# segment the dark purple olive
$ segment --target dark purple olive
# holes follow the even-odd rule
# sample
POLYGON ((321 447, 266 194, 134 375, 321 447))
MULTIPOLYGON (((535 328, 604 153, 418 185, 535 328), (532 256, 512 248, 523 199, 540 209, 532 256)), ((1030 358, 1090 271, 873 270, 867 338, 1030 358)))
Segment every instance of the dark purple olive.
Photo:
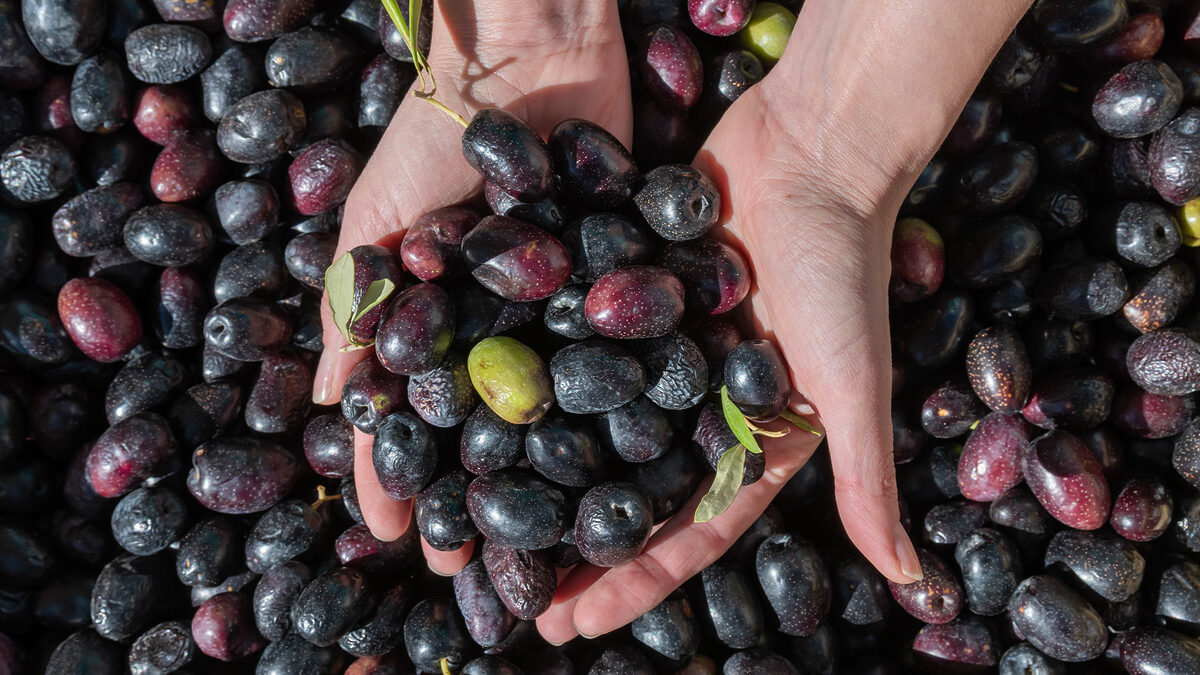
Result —
POLYGON ((692 660, 699 648, 700 637, 693 608, 686 594, 680 590, 676 590, 655 607, 640 616, 631 623, 632 636, 659 658, 663 659, 673 668, 683 668, 692 660))
POLYGON ((1164 396, 1150 393, 1132 385, 1124 385, 1118 392, 1113 402, 1111 419, 1114 426, 1125 433, 1143 438, 1155 439, 1173 437, 1183 430, 1193 415, 1195 404, 1191 396, 1164 396))
POLYGON ((672 428, 664 412, 646 397, 639 397, 628 403, 609 411, 596 420, 598 438, 606 449, 615 453, 627 462, 646 462, 659 457, 670 448, 673 435, 672 428))
POLYGON ((105 22, 105 4, 88 0, 32 0, 21 4, 22 19, 29 40, 45 60, 61 65, 75 65, 97 48, 102 40, 105 22))
POLYGON ((1124 27, 1129 15, 1125 0, 1068 0, 1064 1, 1042 0, 1031 9, 1028 17, 1030 33, 1034 40, 1047 49, 1059 51, 1069 51, 1098 44, 1114 36, 1124 27))
POLYGON ((76 68, 71 80, 69 102, 72 121, 80 130, 90 133, 106 134, 115 131, 129 121, 130 117, 127 77, 119 56, 107 50, 102 50, 96 54, 85 58, 76 68))
POLYGON ((1159 267, 1134 274, 1130 279, 1131 295, 1122 309, 1122 316, 1129 324, 1142 333, 1148 333, 1173 323, 1193 297, 1196 283, 1195 276, 1190 267, 1178 259, 1172 259, 1159 267))
POLYGON ((199 650, 207 656, 225 662, 233 661, 244 658, 261 650, 267 642, 257 631, 249 594, 241 592, 225 592, 208 599, 198 607, 192 619, 192 635, 199 650))
POLYGON ((1179 633, 1156 627, 1138 627, 1125 635, 1120 648, 1121 663, 1131 675, 1150 675, 1156 673, 1179 672, 1193 672, 1200 668, 1200 646, 1196 645, 1194 640, 1179 633))
POLYGON ((105 397, 105 413, 111 425, 134 415, 161 406, 183 390, 187 379, 187 370, 183 363, 169 353, 145 351, 129 359, 110 381, 105 397))
POLYGON ((632 196, 634 182, 639 176, 637 168, 628 150, 611 134, 596 124, 580 119, 568 119, 556 125, 549 137, 550 153, 564 196, 580 200, 591 208, 608 209, 619 207, 632 196))
POLYGON ((442 361, 451 343, 455 321, 455 311, 447 293, 439 287, 428 283, 420 283, 413 286, 400 293, 387 304, 376 332, 376 354, 381 364, 390 371, 401 374, 418 374, 430 371, 442 361))
POLYGON ((334 544, 334 552, 341 563, 361 570, 366 573, 373 575, 385 574, 407 566, 420 554, 419 534, 411 527, 399 539, 386 542, 376 538, 364 524, 356 524, 340 534, 334 544))
POLYGON ((363 573, 353 567, 338 567, 317 575, 300 594, 292 609, 292 619, 295 630, 310 643, 323 647, 331 646, 344 634, 359 625, 364 618, 368 617, 375 604, 368 579, 363 573))
MULTIPOLYGON (((382 53, 368 63, 361 72, 359 95, 358 125, 360 129, 379 129, 378 133, 382 133, 382 129, 387 127, 413 80, 414 73, 382 53)), ((377 35, 377 30, 372 30, 372 35, 377 35)))
POLYGON ((48 672, 92 672, 102 675, 117 675, 123 672, 126 666, 126 655, 121 645, 101 637, 92 628, 86 628, 72 634, 59 644, 50 655, 46 668, 48 672))
POLYGON ((187 508, 183 500, 176 492, 164 487, 141 487, 120 499, 111 516, 112 531, 116 542, 125 550, 139 556, 151 555, 165 549, 182 536, 187 528, 187 508))
POLYGON ((976 395, 991 409, 1000 412, 1016 412, 1022 408, 1030 396, 1032 373, 1028 355, 1021 337, 1012 327, 1001 325, 986 328, 975 335, 968 346, 966 360, 968 378, 976 395))
POLYGON ((963 287, 974 289, 992 287, 1011 279, 1038 261, 1042 252, 1042 236, 1035 222, 1023 216, 1005 215, 985 222, 950 244, 946 253, 946 263, 951 277, 963 287))
POLYGON ((403 638, 403 624, 406 612, 413 599, 413 590, 406 584, 394 586, 380 596, 376 609, 358 626, 341 637, 338 642, 339 647, 350 654, 360 656, 385 654, 398 647, 403 638))
POLYGON ((587 321, 585 311, 585 301, 590 285, 580 283, 567 285, 555 292, 549 299, 543 317, 546 328, 553 332, 575 340, 584 340, 596 334, 587 321))
POLYGON ((171 84, 181 82, 201 73, 212 58, 212 45, 207 35, 196 27, 186 25, 159 23, 142 27, 132 32, 125 41, 125 53, 129 71, 140 81, 152 84, 171 84))
POLYGON ((423 281, 430 281, 454 274, 462 264, 460 252, 463 237, 482 220, 480 214, 474 210, 463 207, 451 206, 429 212, 417 220, 405 233, 400 253, 404 268, 423 281))
POLYGON ((324 290, 326 270, 334 260, 338 236, 324 232, 309 232, 300 234, 290 240, 284 250, 284 263, 292 277, 310 289, 320 292, 324 290))
POLYGON ((197 646, 192 636, 190 626, 182 621, 166 621, 153 626, 134 641, 129 654, 129 666, 131 674, 140 675, 162 672, 173 672, 184 668, 196 658, 197 646))
POLYGON ((1109 135, 1118 138, 1134 138, 1150 134, 1168 123, 1175 115, 1182 101, 1182 84, 1168 65, 1157 61, 1145 60, 1125 65, 1108 79, 1098 90, 1092 102, 1091 112, 1097 124, 1109 135))
POLYGON ((280 501, 292 488, 296 480, 297 462, 293 455, 283 447, 259 438, 235 437, 213 440, 196 449, 192 457, 193 467, 187 478, 188 489, 201 504, 215 512, 228 514, 243 514, 264 511, 280 501))
POLYGON ((966 340, 975 314, 974 303, 970 296, 955 288, 945 286, 929 299, 913 307, 913 312, 899 328, 898 341, 905 354, 920 366, 935 367, 947 363, 959 350, 966 340))
POLYGON ((925 540, 934 545, 953 545, 974 530, 987 524, 988 520, 988 505, 979 502, 957 499, 933 506, 926 513, 923 524, 923 532, 925 540))
POLYGON ((642 187, 635 193, 633 200, 642 216, 654 231, 673 242, 698 238, 714 225, 720 213, 721 207, 719 192, 711 179, 690 166, 681 164, 664 164, 653 169, 644 176, 642 187))
POLYGON ((341 478, 352 475, 354 463, 353 429, 350 423, 345 417, 334 414, 324 414, 311 419, 306 426, 303 437, 303 446, 309 465, 320 475, 331 478, 341 478))
POLYGON ((546 611, 553 601, 557 586, 555 571, 544 552, 520 550, 503 546, 489 540, 484 543, 482 557, 488 575, 499 597, 510 612, 518 619, 532 620, 546 611))
POLYGON ((272 86, 306 93, 332 90, 348 80, 356 71, 361 62, 358 46, 350 37, 332 28, 308 26, 282 36, 272 43, 266 54, 266 65, 267 79, 272 86))
POLYGON ((594 565, 602 567, 614 567, 631 561, 638 556, 649 537, 654 522, 651 504, 631 483, 611 482, 599 485, 589 490, 580 501, 575 523, 575 540, 583 559, 594 565))
POLYGON ((1129 375, 1138 386, 1154 394, 1176 396, 1190 394, 1200 389, 1200 335, 1184 328, 1169 327, 1145 334, 1134 341, 1129 347, 1126 358, 1129 375))
POLYGON ((548 364, 554 384, 556 402, 566 412, 577 414, 603 413, 627 404, 642 393, 645 382, 645 374, 642 364, 623 348, 609 341, 594 339, 566 346, 555 353, 548 364))
POLYGON ((892 296, 904 302, 915 302, 927 298, 939 289, 943 279, 945 264, 945 253, 942 238, 938 231, 924 221, 917 218, 905 218, 898 221, 894 227, 891 254, 891 278, 888 287, 892 296))
POLYGON ((465 468, 478 475, 512 466, 525 456, 525 426, 512 424, 499 417, 486 405, 479 405, 467 419, 462 429, 460 445, 460 458, 465 468))
POLYGON ((994 94, 975 93, 966 103, 942 144, 940 152, 948 157, 959 158, 975 153, 988 145, 996 133, 1001 119, 1002 105, 1000 97, 994 94))
POLYGON ((922 548, 918 555, 924 579, 908 584, 898 584, 888 580, 888 586, 894 599, 906 611, 913 616, 927 623, 938 624, 947 623, 959 615, 964 605, 963 589, 957 578, 941 560, 922 548))
POLYGON ((142 335, 142 324, 137 311, 129 297, 113 284, 98 278, 75 278, 64 285, 58 295, 58 312, 66 331, 76 345, 86 355, 95 360, 106 363, 116 361, 133 349, 140 342, 142 335))
POLYGON ((1170 212, 1159 204, 1148 202, 1120 202, 1098 209, 1092 218, 1090 227, 1095 236, 1092 240, 1099 249, 1137 267, 1152 267, 1166 262, 1180 247, 1180 233, 1170 212))
POLYGON ((54 199, 63 193, 76 176, 76 162, 70 151, 58 140, 50 137, 29 135, 17 140, 7 147, 0 156, 0 182, 8 195, 23 203, 34 203, 54 199))
POLYGON ((376 431, 372 449, 373 464, 383 492, 393 499, 399 500, 411 498, 427 485, 432 477, 437 464, 437 447, 431 430, 421 419, 410 413, 396 412, 385 418, 376 431))
POLYGON ((585 304, 585 313, 592 328, 602 335, 615 338, 649 338, 667 334, 678 324, 684 309, 684 289, 679 280, 662 268, 643 266, 631 266, 614 270, 597 281, 588 292, 585 304))
POLYGON ((462 239, 462 254, 474 278, 489 290, 510 301, 525 302, 542 299, 550 296, 567 282, 571 272, 570 257, 566 249, 557 239, 541 228, 504 216, 487 216, 462 239))
POLYGON ((453 584, 457 605, 466 623, 466 628, 475 642, 486 649, 498 644, 512 632, 516 619, 505 605, 493 586, 483 561, 478 556, 471 561, 454 577, 453 584))
POLYGON ((788 533, 780 533, 767 538, 759 545, 756 555, 756 569, 759 583, 780 624, 779 631, 787 635, 804 636, 812 635, 827 616, 830 607, 832 587, 829 574, 815 547, 796 535, 788 533))
POLYGON ((965 498, 985 502, 992 501, 1019 483, 1022 479, 1021 464, 1022 453, 1030 438, 1029 427, 1020 416, 995 412, 985 416, 971 433, 963 447, 958 466, 958 485, 965 498))
POLYGON ((466 490, 471 478, 469 473, 460 470, 447 474, 416 495, 414 502, 415 519, 422 536, 427 543, 436 550, 458 550, 464 543, 473 541, 478 534, 478 530, 470 518, 466 503, 466 490))
POLYGON ((171 404, 169 415, 173 432, 183 448, 191 450, 227 430, 242 414, 242 388, 235 383, 225 380, 218 380, 213 382, 202 382, 188 389, 171 404))
POLYGON ((562 231, 560 239, 573 256, 572 274, 588 281, 595 281, 618 267, 648 263, 655 247, 650 234, 643 228, 636 225, 630 220, 617 214, 601 213, 587 216, 562 231))
POLYGON ((169 558, 165 553, 151 556, 122 555, 109 562, 99 574, 92 591, 90 613, 94 628, 101 636, 114 641, 130 640, 171 610, 173 603, 168 600, 173 590, 173 576, 169 558))
POLYGON ((936 438, 948 439, 964 435, 975 426, 987 411, 986 407, 976 398, 970 387, 961 382, 947 381, 935 387, 922 403, 921 414, 921 424, 925 432, 936 438))
POLYGON ((312 215, 324 212, 341 205, 348 196, 363 167, 363 159, 345 140, 324 139, 306 147, 293 161, 288 169, 293 207, 301 214, 312 215))
POLYGON ((1200 420, 1193 420, 1182 431, 1175 440, 1172 457, 1172 465, 1181 477, 1195 487, 1200 485, 1200 420))
POLYGON ((707 622, 721 643, 736 650, 754 646, 762 638, 765 626, 760 603, 758 597, 746 575, 739 567, 727 563, 717 562, 704 569, 701 574, 701 580, 705 608, 701 613, 706 614, 707 622))
POLYGON ((261 434, 283 433, 300 429, 311 405, 312 373, 306 361, 300 357, 288 355, 266 357, 261 363, 259 374, 246 401, 245 416, 247 427, 261 434))
POLYGON ((236 571, 243 558, 243 528, 239 522, 227 517, 220 516, 199 522, 180 539, 176 561, 176 573, 181 583, 190 586, 209 586, 216 585, 236 571))
POLYGON ((967 604, 972 613, 987 616, 995 616, 1005 612, 1008 599, 1017 586, 1022 577, 1022 567, 1017 547, 998 531, 987 527, 974 530, 959 540, 955 550, 955 558, 962 574, 967 604))
POLYGON ((1070 320, 1090 320, 1107 316, 1119 310, 1127 299, 1129 291, 1126 277, 1118 265, 1110 260, 1102 258, 1085 258, 1076 262, 1052 268, 1045 273, 1039 282, 1037 293, 1039 302, 1059 318, 1070 320))
POLYGON ((257 164, 271 161, 280 157, 297 146, 304 134, 307 122, 303 103, 294 95, 284 90, 269 89, 247 95, 228 108, 221 120, 217 132, 217 142, 220 149, 229 159, 246 164, 257 164))
POLYGON ((1192 632, 1197 624, 1200 624, 1200 611, 1196 602, 1200 597, 1200 566, 1190 560, 1180 560, 1163 571, 1158 588, 1158 598, 1154 613, 1157 618, 1166 621, 1168 625, 1192 632))
POLYGON ((409 657, 419 673, 439 673, 443 658, 448 668, 459 670, 468 660, 474 649, 460 614, 451 599, 436 596, 419 601, 410 611, 404 623, 404 643, 409 657))
POLYGON ((127 493, 147 479, 168 475, 178 469, 179 461, 166 419, 154 413, 142 413, 113 425, 99 437, 89 452, 87 460, 87 480, 99 496, 114 497, 127 493))
POLYGON ((963 204, 972 210, 984 213, 993 213, 1010 209, 1023 199, 1032 188, 1038 172, 1038 157, 1036 149, 1031 144, 1020 142, 1011 142, 993 146, 969 159, 960 171, 957 188, 963 204))
POLYGON ((914 657, 917 663, 939 672, 961 671, 963 672, 993 668, 998 663, 1001 644, 991 623, 982 618, 967 615, 957 620, 946 624, 929 624, 921 628, 913 640, 914 657))
POLYGON ((1107 635, 1102 619, 1091 605, 1057 578, 1046 575, 1028 577, 1018 587, 1009 600, 1008 616, 1018 630, 1032 645, 1052 658, 1069 662, 1081 662, 1100 656, 1107 644, 1107 635))
POLYGON ((346 655, 335 647, 320 648, 312 644, 296 633, 288 633, 279 640, 268 644, 263 650, 256 666, 256 673, 263 675, 283 675, 308 672, 317 673, 327 673, 340 671, 345 665, 346 655))
POLYGON ((0 537, 8 553, 0 567, 0 579, 5 585, 32 588, 38 587, 53 579, 60 565, 59 557, 50 544, 42 535, 14 522, 0 525, 0 537))
POLYGON ((225 49, 200 76, 202 92, 202 105, 205 116, 213 123, 219 123, 230 109, 238 102, 249 95, 267 88, 263 60, 258 50, 250 46, 234 44, 225 49))
POLYGON ((752 419, 770 421, 786 410, 791 394, 791 386, 788 368, 777 348, 767 340, 747 340, 732 350, 726 358, 724 380, 729 397, 744 414, 752 419))
POLYGON ((554 194, 544 199, 534 202, 525 202, 518 199, 491 182, 484 182, 484 196, 493 213, 514 218, 538 226, 557 236, 565 224, 565 217, 559 198, 554 194))
POLYGON ((525 550, 548 548, 560 540, 567 527, 566 498, 562 490, 532 472, 524 470, 499 470, 478 477, 468 486, 467 502, 472 521, 488 539, 502 545, 525 550))
POLYGON ((1108 418, 1112 407, 1114 385, 1111 378, 1103 371, 1093 367, 1084 366, 1065 369, 1049 373, 1038 381, 1028 402, 1021 410, 1022 414, 1030 423, 1045 429, 1063 428, 1085 430, 1096 426, 1108 418))
POLYGON ((208 253, 213 243, 212 227, 204 216, 188 207, 176 204, 157 204, 139 209, 126 219, 123 235, 125 246, 136 258, 153 265, 178 267, 197 262, 208 253))
POLYGON ((642 36, 636 60, 643 83, 650 94, 662 104, 681 109, 691 108, 699 99, 703 83, 703 67, 700 55, 695 46, 681 28, 669 25, 661 25, 649 30, 642 36))
POLYGON ((256 626, 259 632, 269 640, 278 641, 291 629, 291 610, 296 600, 312 578, 310 570, 302 563, 295 561, 288 561, 266 571, 256 585, 253 595, 252 602, 256 626))
POLYGON ((526 435, 525 444, 528 461, 537 472, 558 484, 576 487, 586 487, 596 484, 607 474, 611 458, 601 447, 591 427, 583 417, 558 413, 552 413, 532 424, 526 435))
POLYGON ((55 239, 63 251, 71 256, 86 257, 105 251, 119 248, 123 245, 122 230, 125 219, 143 204, 143 192, 136 186, 129 183, 118 183, 106 186, 101 186, 72 198, 56 211, 51 222, 55 239))
MULTIPOLYGON (((714 401, 707 404, 700 411, 692 438, 696 443, 707 461, 711 469, 715 471, 721 457, 738 443, 724 418, 720 404, 714 401)), ((745 459, 742 484, 749 485, 761 478, 765 467, 765 459, 762 453, 747 453, 745 459)))
POLYGON ((1171 204, 1180 205, 1200 194, 1200 140, 1200 108, 1188 108, 1154 134, 1150 143, 1147 164, 1150 178, 1155 189, 1162 198, 1171 204))
POLYGON ((252 298, 237 298, 222 303, 211 310, 205 319, 204 330, 206 342, 226 357, 240 361, 260 361, 281 351, 290 343, 292 327, 289 317, 276 303, 252 298))
POLYGON ((315 0, 232 0, 226 5, 223 17, 223 25, 226 33, 230 38, 242 42, 254 42, 273 39, 302 26, 314 14, 318 4, 315 0))
POLYGON ((1068 572, 1087 588, 1103 599, 1112 602, 1123 602, 1132 596, 1141 585, 1146 564, 1145 559, 1129 541, 1109 533, 1085 532, 1074 530, 1063 530, 1054 536, 1047 547, 1044 560, 1048 570, 1068 572))
POLYGON ((664 252, 662 264, 684 283, 686 303, 691 310, 708 314, 720 314, 735 308, 749 293, 751 281, 749 266, 743 256, 732 247, 711 238, 673 243, 664 252))
POLYGON ((549 196, 552 185, 552 163, 549 148, 539 135, 521 120, 509 113, 496 108, 484 108, 475 113, 462 138, 462 149, 465 160, 486 179, 523 202, 535 202, 549 196))
POLYGON ((1170 525, 1172 508, 1174 502, 1164 483, 1156 477, 1137 477, 1128 481, 1115 498, 1110 521, 1113 530, 1126 539, 1137 542, 1151 541, 1160 536, 1170 525))
POLYGON ((214 221, 235 244, 243 245, 259 240, 269 233, 278 223, 280 207, 278 195, 269 183, 256 179, 226 182, 217 188, 213 196, 211 209, 215 216, 214 221))
POLYGON ((1022 468, 1026 482, 1043 507, 1059 521, 1071 527, 1084 530, 1097 529, 1107 521, 1110 507, 1110 492, 1099 463, 1087 447, 1076 437, 1062 431, 1053 431, 1034 440, 1025 450, 1022 459, 1022 468))

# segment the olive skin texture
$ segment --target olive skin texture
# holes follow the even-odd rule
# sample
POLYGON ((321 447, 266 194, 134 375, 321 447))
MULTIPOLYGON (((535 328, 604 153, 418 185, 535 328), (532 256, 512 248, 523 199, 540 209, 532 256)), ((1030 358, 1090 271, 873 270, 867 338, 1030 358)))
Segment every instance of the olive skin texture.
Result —
POLYGON ((932 624, 943 624, 954 620, 964 607, 964 591, 959 581, 944 562, 933 554, 923 549, 918 549, 918 557, 924 577, 922 580, 907 584, 898 584, 889 580, 888 586, 894 599, 906 612, 919 619, 932 624))
POLYGON ((462 619, 451 599, 435 597, 420 601, 410 611, 404 623, 404 643, 412 663, 421 673, 440 673, 440 659, 447 659, 449 667, 459 669, 466 663, 474 650, 462 619))
POLYGON ((550 606, 557 588, 555 571, 544 552, 519 550, 486 541, 483 546, 482 557, 488 575, 497 593, 509 611, 518 619, 531 620, 545 612, 550 606))
POLYGON ((437 447, 431 431, 421 419, 409 413, 397 412, 387 417, 376 431, 372 449, 372 461, 384 492, 393 499, 407 499, 417 494, 433 477, 437 461, 437 447))
POLYGON ((549 195, 552 175, 552 162, 549 149, 540 136, 523 122, 509 113, 495 108, 484 108, 474 115, 462 138, 463 157, 487 180, 522 201, 529 202, 539 201, 549 195))
POLYGON ((698 238, 715 224, 721 209, 719 192, 709 178, 690 166, 678 164, 665 164, 655 168, 643 177, 643 186, 633 195, 633 200, 645 221, 661 236, 671 241, 682 241, 698 238))
POLYGON ((567 528, 566 497, 562 490, 532 472, 516 469, 506 469, 485 474, 472 481, 467 490, 467 504, 471 519, 486 537, 502 545, 525 550, 536 550, 556 545, 567 528))
POLYGON ((1080 596, 1055 577, 1044 575, 1028 577, 1016 589, 1009 601, 1009 617, 1029 642, 1050 657, 1067 662, 1079 662, 1088 660, 1101 654, 1107 644, 1106 630, 1098 613, 1080 596))
POLYGON ((768 421, 775 418, 785 410, 791 395, 790 376, 781 354, 773 344, 765 340, 747 340, 732 350, 725 360, 725 385, 728 389, 729 397, 747 417, 758 420, 768 421))
POLYGON ((558 351, 550 360, 549 367, 555 386, 555 399, 560 408, 568 412, 578 414, 602 413, 627 404, 642 392, 645 379, 642 364, 622 348, 610 342, 595 340, 570 345, 558 351))
POLYGON ((633 560, 641 551, 649 537, 653 522, 653 512, 650 503, 631 483, 613 482, 599 485, 589 490, 580 501, 575 523, 575 541, 583 558, 592 564, 603 567, 614 567, 633 560))
POLYGON ((465 621, 467 630, 475 642, 486 649, 497 645, 509 635, 517 621, 497 593, 489 577, 484 562, 478 556, 473 559, 458 573, 454 576, 453 585, 456 602, 465 621))
POLYGON ((748 648, 758 642, 764 630, 764 622, 761 606, 743 571, 735 566, 719 562, 711 565, 700 573, 708 619, 719 640, 733 649, 748 648))
POLYGON ((1033 440, 1022 455, 1022 470, 1028 485, 1043 507, 1060 522, 1074 528, 1085 530, 1098 529, 1107 519, 1110 506, 1109 488, 1104 479, 1102 469, 1092 453, 1078 438, 1066 432, 1057 430, 1033 440))
POLYGON ((760 587, 779 621, 781 633, 803 637, 813 634, 828 614, 831 601, 832 586, 829 575, 815 548, 795 535, 782 533, 770 536, 759 545, 755 564, 760 587))
POLYGON ((968 378, 975 393, 993 411, 1012 413, 1019 411, 1027 401, 1032 387, 1032 372, 1028 355, 1020 335, 1010 326, 994 326, 985 329, 976 334, 968 345, 966 363, 968 378))

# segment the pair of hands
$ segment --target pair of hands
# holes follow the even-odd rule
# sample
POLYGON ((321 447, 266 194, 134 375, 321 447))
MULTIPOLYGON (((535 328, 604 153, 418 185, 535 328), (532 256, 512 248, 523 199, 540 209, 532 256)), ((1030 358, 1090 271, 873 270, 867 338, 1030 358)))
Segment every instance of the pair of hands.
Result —
MULTIPOLYGON (((788 360, 796 393, 794 411, 811 415, 815 406, 828 430, 838 505, 849 537, 886 577, 903 584, 921 577, 915 551, 899 520, 892 453, 889 403, 891 374, 887 308, 891 227, 907 178, 853 163, 817 115, 797 114, 802 89, 779 69, 746 93, 726 113, 694 161, 722 190, 721 236, 746 253, 756 279, 742 317, 754 334, 775 340, 788 360)), ((437 3, 429 61, 436 73, 439 100, 468 118, 482 107, 504 107, 544 134, 564 118, 581 117, 603 126, 629 147, 633 123, 627 59, 615 2, 577 3, 530 0, 515 13, 509 3, 437 3)), ((741 490, 730 510, 708 523, 692 523, 692 515, 706 484, 681 512, 656 531, 637 560, 617 568, 601 569, 582 564, 562 577, 553 607, 536 621, 542 636, 556 644, 617 629, 658 604, 667 594, 721 555, 754 521, 815 450, 820 437, 797 433, 764 442, 766 470, 761 480, 741 490)), ((431 105, 407 96, 346 203, 337 256, 359 244, 378 243, 398 251, 405 227, 430 210, 478 197, 483 183, 461 156, 461 127, 431 105)), ((410 502, 393 501, 382 492, 371 461, 371 437, 355 430, 355 481, 364 519, 377 538, 395 540, 412 525, 410 502)), ((335 404, 349 371, 371 351, 338 352, 344 343, 322 302, 326 349, 313 387, 316 403, 335 404)), ((437 574, 452 575, 469 562, 473 546, 442 553, 422 542, 428 564, 437 574)))

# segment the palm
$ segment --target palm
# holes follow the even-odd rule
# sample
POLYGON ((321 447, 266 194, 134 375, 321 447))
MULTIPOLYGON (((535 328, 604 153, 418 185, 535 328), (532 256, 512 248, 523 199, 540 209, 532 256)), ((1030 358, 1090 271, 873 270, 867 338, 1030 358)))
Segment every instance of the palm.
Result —
MULTIPOLYGON (((435 67, 438 100, 468 118, 482 107, 499 106, 516 114, 544 135, 559 121, 580 116, 603 126, 628 145, 632 134, 632 116, 624 46, 616 17, 578 26, 579 16, 562 17, 541 25, 542 34, 526 25, 503 31, 503 17, 485 17, 492 4, 438 4, 429 62, 435 67), (571 34, 574 40, 554 39, 554 32, 571 34), (478 31, 487 25, 487 35, 478 31)), ((406 97, 347 201, 336 256, 360 244, 379 243, 397 250, 406 225, 435 208, 476 199, 483 185, 478 174, 466 164, 461 151, 461 127, 433 106, 411 96, 406 97)), ((371 437, 355 431, 356 486, 365 521, 377 537, 390 540, 399 537, 410 525, 411 504, 389 499, 380 488, 371 459, 371 437)), ((371 350, 343 353, 336 351, 344 342, 329 318, 327 302, 322 304, 326 346, 313 397, 320 403, 335 403, 348 373, 371 350)), ((441 573, 454 573, 470 559, 471 545, 447 554, 425 547, 430 566, 441 573)))

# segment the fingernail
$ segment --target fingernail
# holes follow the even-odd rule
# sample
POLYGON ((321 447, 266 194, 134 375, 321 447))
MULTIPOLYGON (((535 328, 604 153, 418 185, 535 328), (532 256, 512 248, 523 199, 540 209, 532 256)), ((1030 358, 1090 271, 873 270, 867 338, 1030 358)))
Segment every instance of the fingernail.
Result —
POLYGON ((332 365, 326 357, 322 354, 314 380, 313 403, 323 406, 332 394, 332 365))
POLYGON ((577 624, 573 626, 577 632, 583 639, 592 640, 599 636, 597 635, 589 635, 579 628, 577 624))
POLYGON ((923 572, 915 549, 910 538, 898 520, 894 527, 893 538, 895 551, 900 563, 902 573, 915 582, 923 580, 923 572))
POLYGON ((435 568, 431 565, 428 565, 429 569, 435 574, 441 577, 452 577, 456 575, 450 574, 444 573, 435 568))

